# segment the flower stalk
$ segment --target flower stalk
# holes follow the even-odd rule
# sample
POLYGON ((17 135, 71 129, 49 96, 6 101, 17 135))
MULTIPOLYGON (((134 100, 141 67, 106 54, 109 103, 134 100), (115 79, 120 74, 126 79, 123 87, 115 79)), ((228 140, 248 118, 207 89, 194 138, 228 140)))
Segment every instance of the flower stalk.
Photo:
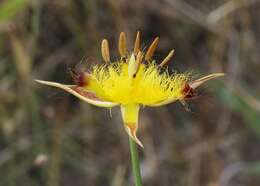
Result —
POLYGON ((132 169, 135 182, 135 186, 142 186, 142 181, 141 177, 140 164, 138 155, 137 148, 135 141, 130 137, 129 138, 130 149, 131 155, 132 169))

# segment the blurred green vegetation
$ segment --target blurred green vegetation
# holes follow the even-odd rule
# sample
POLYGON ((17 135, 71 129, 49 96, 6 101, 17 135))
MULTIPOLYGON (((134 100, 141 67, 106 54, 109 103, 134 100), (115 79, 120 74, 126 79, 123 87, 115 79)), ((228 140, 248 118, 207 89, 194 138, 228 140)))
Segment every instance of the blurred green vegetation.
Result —
POLYGON ((10 19, 14 17, 20 11, 27 7, 28 1, 26 0, 8 0, 10 1, 5 1, 1 3, 0 12, 0 22, 6 22, 10 21, 10 19))
POLYGON ((40 0, 6 0, 0 2, 0 186, 13 186, 44 185, 48 186, 95 185, 99 186, 106 185, 118 186, 133 185, 130 167, 130 158, 128 146, 128 139, 123 128, 119 109, 112 109, 112 119, 109 110, 96 108, 81 102, 77 99, 61 91, 35 84, 34 79, 51 80, 70 84, 72 80, 68 72, 69 68, 85 70, 93 64, 101 63, 100 42, 104 37, 109 39, 113 60, 117 60, 117 37, 121 31, 126 31, 129 51, 137 30, 141 31, 145 49, 155 36, 160 36, 159 48, 155 57, 159 62, 171 48, 175 48, 175 57, 170 64, 169 70, 198 72, 202 75, 214 72, 226 72, 226 77, 210 83, 200 90, 200 96, 196 99, 188 102, 192 112, 186 112, 182 105, 178 103, 159 108, 144 108, 141 112, 139 136, 144 141, 145 149, 140 149, 144 185, 185 186, 260 185, 260 158, 260 87, 259 78, 260 68, 259 39, 260 23, 258 19, 260 15, 260 2, 256 0, 219 0, 215 1, 205 0, 200 1, 182 0, 125 1, 65 0, 44 1, 40 0))

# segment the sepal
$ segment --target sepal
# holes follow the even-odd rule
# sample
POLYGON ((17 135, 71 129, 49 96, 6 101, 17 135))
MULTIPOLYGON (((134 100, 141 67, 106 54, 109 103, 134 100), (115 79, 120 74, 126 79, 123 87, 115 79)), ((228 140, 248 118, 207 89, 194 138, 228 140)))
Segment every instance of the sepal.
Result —
POLYGON ((54 82, 45 81, 39 80, 34 80, 37 82, 46 85, 59 88, 68 92, 72 94, 82 100, 90 104, 100 107, 105 107, 110 108, 119 105, 118 103, 111 102, 103 100, 98 97, 97 97, 95 93, 90 91, 85 88, 75 85, 67 85, 54 82))

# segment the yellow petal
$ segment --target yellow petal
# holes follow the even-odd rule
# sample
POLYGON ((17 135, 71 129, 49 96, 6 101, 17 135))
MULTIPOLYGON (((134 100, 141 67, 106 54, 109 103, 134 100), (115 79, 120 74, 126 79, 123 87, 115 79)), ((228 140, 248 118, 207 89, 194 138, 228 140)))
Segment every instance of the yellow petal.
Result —
POLYGON ((195 89, 205 82, 212 79, 226 75, 223 73, 214 73, 216 74, 211 74, 203 77, 194 81, 190 83, 189 84, 192 89, 195 89))
POLYGON ((141 142, 137 137, 136 134, 138 127, 138 122, 139 112, 140 106, 137 104, 129 104, 125 105, 121 105, 121 111, 124 124, 125 128, 125 129, 128 134, 137 144, 143 148, 143 144, 141 142))
POLYGON ((39 80, 34 80, 37 82, 46 85, 59 88, 64 90, 72 94, 82 100, 93 105, 101 107, 106 107, 110 108, 111 107, 119 105, 117 104, 119 103, 115 103, 102 100, 95 95, 95 93, 89 91, 84 88, 82 88, 76 85, 66 85, 54 82, 45 81, 39 80))
POLYGON ((156 107, 157 107, 169 104, 174 102, 178 100, 179 99, 174 98, 171 98, 167 99, 157 103, 149 105, 147 106, 156 107))

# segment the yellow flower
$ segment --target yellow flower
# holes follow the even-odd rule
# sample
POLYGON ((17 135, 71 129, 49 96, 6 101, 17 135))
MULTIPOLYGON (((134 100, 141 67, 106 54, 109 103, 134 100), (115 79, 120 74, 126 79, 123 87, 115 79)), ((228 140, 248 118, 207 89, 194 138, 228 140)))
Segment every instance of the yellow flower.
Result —
POLYGON ((189 74, 179 73, 169 74, 167 70, 164 67, 170 60, 175 50, 170 51, 164 60, 158 65, 156 63, 152 58, 159 41, 157 36, 145 53, 140 48, 140 34, 138 31, 135 42, 133 52, 128 52, 126 46, 126 38, 124 33, 122 32, 119 37, 118 49, 120 54, 120 60, 113 62, 110 61, 109 43, 105 38, 101 44, 101 53, 105 64, 94 66, 91 71, 77 73, 73 72, 72 76, 75 81, 75 85, 66 85, 58 83, 39 80, 35 80, 38 82, 47 85, 60 88, 70 93, 86 102, 96 106, 109 108, 120 105, 125 128, 129 136, 138 144, 143 147, 143 145, 137 137, 136 134, 138 127, 138 123, 139 109, 141 105, 148 106, 162 106, 174 102, 178 100, 185 104, 185 100, 195 96, 194 90, 203 83, 211 79, 225 75, 222 73, 217 73, 206 76, 194 81, 190 80, 189 74))

